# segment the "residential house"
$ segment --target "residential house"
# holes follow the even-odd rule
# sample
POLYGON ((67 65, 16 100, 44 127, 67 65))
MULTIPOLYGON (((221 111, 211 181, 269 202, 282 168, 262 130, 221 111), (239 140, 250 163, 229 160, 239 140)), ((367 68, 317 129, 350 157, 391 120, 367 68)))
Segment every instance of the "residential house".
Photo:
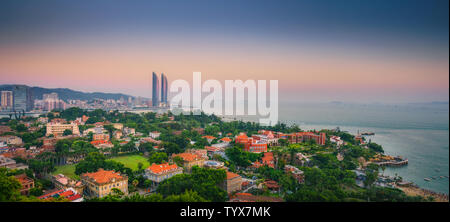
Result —
POLYGON ((120 190, 128 196, 128 177, 112 170, 108 171, 100 168, 97 172, 89 173, 85 173, 81 175, 81 179, 82 183, 86 186, 85 188, 85 192, 88 196, 93 197, 98 197, 100 198, 106 196, 111 193, 112 189, 116 188, 120 190))

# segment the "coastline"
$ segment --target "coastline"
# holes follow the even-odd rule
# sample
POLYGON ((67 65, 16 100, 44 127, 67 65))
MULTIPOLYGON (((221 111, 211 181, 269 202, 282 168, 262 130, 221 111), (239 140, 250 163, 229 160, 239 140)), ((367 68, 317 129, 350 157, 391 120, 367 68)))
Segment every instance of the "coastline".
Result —
POLYGON ((432 197, 434 198, 434 202, 449 202, 449 197, 447 194, 439 193, 429 190, 415 186, 408 186, 406 187, 395 185, 395 187, 403 191, 406 195, 411 196, 420 196, 425 198, 432 197))
MULTIPOLYGON (((447 200, 441 198, 439 194, 444 195, 448 195, 445 188, 430 187, 430 186, 422 181, 424 177, 429 177, 429 175, 433 175, 437 172, 431 169, 436 169, 436 166, 431 166, 425 176, 414 172, 417 170, 422 170, 425 158, 421 153, 413 152, 410 148, 411 144, 400 141, 393 141, 392 139, 400 136, 407 135, 404 133, 411 133, 408 131, 416 131, 419 129, 395 129, 372 127, 350 126, 352 125, 346 126, 346 124, 339 124, 341 129, 347 128, 350 133, 356 133, 358 129, 371 130, 377 133, 375 136, 369 136, 367 137, 383 146, 389 155, 400 155, 408 158, 411 165, 400 166, 396 167, 387 167, 385 173, 391 176, 400 176, 407 181, 412 181, 417 188, 411 187, 408 189, 404 189, 404 191, 411 195, 431 196, 435 195, 435 199, 442 199, 443 202, 448 202, 448 196, 447 200), (410 174, 412 170, 414 174, 410 174)), ((322 124, 309 124, 305 123, 298 126, 304 130, 317 129, 326 129, 333 128, 332 125, 322 124)), ((258 122, 250 119, 253 118, 239 117, 221 116, 223 121, 240 121, 258 122)), ((281 121, 289 125, 295 122, 281 121)), ((446 172, 440 172, 444 175, 448 175, 448 171, 446 172)), ((442 170, 443 165, 439 166, 442 170)), ((412 134, 413 137, 416 134, 412 134)), ((444 182, 448 184, 448 181, 444 182)))

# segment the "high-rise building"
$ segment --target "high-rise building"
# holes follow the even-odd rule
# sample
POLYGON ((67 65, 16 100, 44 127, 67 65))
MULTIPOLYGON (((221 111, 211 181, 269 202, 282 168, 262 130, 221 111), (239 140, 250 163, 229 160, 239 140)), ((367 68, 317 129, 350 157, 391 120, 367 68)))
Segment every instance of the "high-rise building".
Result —
POLYGON ((152 74, 152 106, 155 107, 159 106, 159 80, 157 75, 154 71, 152 74))
POLYGON ((1 91, 1 107, 4 108, 12 108, 13 106, 13 92, 11 91, 1 91))
POLYGON ((163 74, 165 73, 161 73, 161 102, 165 105, 167 105, 167 98, 168 86, 167 77, 163 74))
POLYGON ((34 104, 32 100, 31 90, 29 87, 22 85, 17 85, 13 86, 13 110, 18 111, 29 111, 33 109, 33 104, 34 104))

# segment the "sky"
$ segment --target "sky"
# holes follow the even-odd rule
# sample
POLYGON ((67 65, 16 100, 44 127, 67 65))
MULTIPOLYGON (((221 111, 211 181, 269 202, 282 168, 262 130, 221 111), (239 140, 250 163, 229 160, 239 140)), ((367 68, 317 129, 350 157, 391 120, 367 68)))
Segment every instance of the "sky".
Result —
POLYGON ((306 102, 316 101, 321 102, 337 101, 352 102, 384 102, 389 103, 449 101, 449 2, 445 0, 385 0, 371 1, 349 0, 272 1, 264 0, 228 1, 208 0, 130 1, 92 0, 88 1, 12 0, 1 0, 0 5, 0 84, 22 84, 52 88, 68 88, 89 92, 118 92, 138 96, 151 97, 151 72, 165 73, 170 83, 177 79, 192 81, 192 72, 202 72, 202 79, 233 80, 279 80, 279 100, 306 102))

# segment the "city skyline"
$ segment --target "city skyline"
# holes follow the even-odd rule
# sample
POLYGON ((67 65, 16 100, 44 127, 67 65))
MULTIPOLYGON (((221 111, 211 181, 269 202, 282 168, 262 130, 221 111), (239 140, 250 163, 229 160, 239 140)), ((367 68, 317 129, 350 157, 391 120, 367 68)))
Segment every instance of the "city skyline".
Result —
POLYGON ((357 102, 385 102, 390 103, 448 101, 449 60, 448 47, 448 1, 380 1, 362 4, 352 1, 341 4, 331 1, 289 1, 281 5, 273 1, 265 1, 260 4, 250 0, 244 3, 231 1, 226 5, 207 1, 180 2, 174 6, 159 2, 140 2, 132 5, 119 3, 110 5, 103 1, 88 4, 72 3, 66 1, 21 4, 17 1, 4 1, 0 10, 2 17, 0 24, 0 75, 2 84, 22 84, 52 88, 68 88, 88 92, 117 92, 151 98, 151 92, 148 88, 149 71, 160 70, 171 76, 170 82, 181 78, 190 82, 192 72, 203 72, 205 79, 216 79, 222 82, 227 79, 280 80, 280 100, 299 102, 325 102, 334 101, 357 102))

